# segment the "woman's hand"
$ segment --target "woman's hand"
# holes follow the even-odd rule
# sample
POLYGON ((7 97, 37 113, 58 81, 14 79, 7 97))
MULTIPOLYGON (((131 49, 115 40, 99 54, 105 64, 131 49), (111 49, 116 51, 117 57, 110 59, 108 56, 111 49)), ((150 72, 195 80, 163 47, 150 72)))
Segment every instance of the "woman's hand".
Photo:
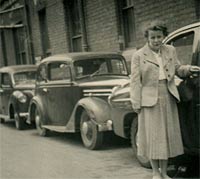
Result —
POLYGON ((190 68, 190 72, 191 72, 193 77, 197 77, 198 75, 199 73, 200 75, 200 67, 196 66, 191 66, 190 68))

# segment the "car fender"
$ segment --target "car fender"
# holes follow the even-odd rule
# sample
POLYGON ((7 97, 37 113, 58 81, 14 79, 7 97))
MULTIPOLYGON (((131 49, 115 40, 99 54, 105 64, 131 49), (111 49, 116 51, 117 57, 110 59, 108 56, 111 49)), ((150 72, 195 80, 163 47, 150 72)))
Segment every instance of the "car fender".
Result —
POLYGON ((29 111, 29 116, 27 122, 30 123, 32 122, 30 121, 34 121, 33 117, 34 111, 33 105, 37 106, 42 114, 43 114, 43 118, 42 119, 43 121, 46 117, 44 114, 45 114, 44 108, 42 102, 38 96, 34 96, 31 100, 29 106, 28 113, 29 111))
POLYGON ((109 104, 106 101, 99 98, 93 97, 85 97, 87 98, 82 98, 82 99, 78 101, 73 111, 69 121, 66 127, 68 128, 66 129, 75 129, 76 124, 79 125, 80 121, 80 117, 83 110, 86 110, 91 117, 94 122, 96 122, 97 125, 100 124, 106 123, 109 120, 111 120, 111 112, 109 104))
POLYGON ((28 107, 30 102, 30 98, 31 100, 34 94, 33 92, 29 90, 25 91, 21 91, 18 90, 14 91, 10 97, 9 104, 9 110, 10 108, 11 104, 17 113, 24 112, 28 112, 28 107), (27 96, 27 101, 25 103, 21 103, 18 99, 18 93, 22 93, 27 96))

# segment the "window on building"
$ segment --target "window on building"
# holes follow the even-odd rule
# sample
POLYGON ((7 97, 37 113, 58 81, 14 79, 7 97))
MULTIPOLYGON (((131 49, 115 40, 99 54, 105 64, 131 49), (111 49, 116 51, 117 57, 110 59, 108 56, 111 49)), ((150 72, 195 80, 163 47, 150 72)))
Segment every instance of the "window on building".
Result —
POLYGON ((46 9, 44 8, 38 12, 39 18, 40 31, 41 37, 41 41, 43 53, 44 58, 45 57, 50 55, 50 45, 48 33, 47 21, 46 16, 46 9))
POLYGON ((14 36, 15 49, 16 59, 16 64, 26 64, 26 46, 27 44, 25 35, 24 28, 17 28, 13 30, 14 36))
POLYGON ((6 46, 5 35, 3 30, 1 30, 1 39, 2 49, 3 57, 4 65, 7 66, 8 65, 7 61, 7 57, 6 46))
POLYGON ((193 31, 191 32, 185 33, 177 36, 168 42, 168 44, 169 44, 173 45, 176 49, 177 54, 179 61, 180 59, 181 64, 191 64, 192 60, 192 56, 193 50, 192 52, 194 37, 194 33, 193 31))
POLYGON ((78 0, 71 0, 67 1, 64 1, 65 5, 65 9, 67 16, 67 22, 69 19, 69 26, 71 27, 70 31, 69 35, 70 34, 71 47, 71 51, 75 52, 79 52, 82 51, 82 36, 81 25, 80 12, 79 7, 78 0))
POLYGON ((132 47, 134 47, 136 42, 135 27, 135 18, 134 11, 133 0, 121 0, 118 2, 120 2, 122 21, 122 26, 125 44, 125 48, 132 47))

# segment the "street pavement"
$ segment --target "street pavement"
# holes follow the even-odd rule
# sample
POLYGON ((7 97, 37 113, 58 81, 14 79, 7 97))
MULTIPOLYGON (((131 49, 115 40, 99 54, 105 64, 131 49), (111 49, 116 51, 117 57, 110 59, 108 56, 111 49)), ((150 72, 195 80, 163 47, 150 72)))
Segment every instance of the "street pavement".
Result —
MULTIPOLYGON (((150 169, 146 169, 140 166, 134 157, 131 149, 129 141, 107 133, 103 147, 101 150, 93 151, 86 149, 82 144, 81 139, 79 134, 65 134, 52 132, 50 137, 42 137, 38 135, 36 130, 32 127, 22 131, 16 130, 13 123, 8 122, 5 124, 0 124, 0 179, 75 179, 126 179, 150 179, 152 178, 150 169)), ((173 166, 169 166, 169 171, 171 175, 175 175, 173 166)), ((184 172, 178 174, 176 178, 180 176, 184 177, 184 172)), ((194 178, 195 176, 188 176, 188 178, 194 178)), ((187 170, 184 167, 179 170, 187 170)))

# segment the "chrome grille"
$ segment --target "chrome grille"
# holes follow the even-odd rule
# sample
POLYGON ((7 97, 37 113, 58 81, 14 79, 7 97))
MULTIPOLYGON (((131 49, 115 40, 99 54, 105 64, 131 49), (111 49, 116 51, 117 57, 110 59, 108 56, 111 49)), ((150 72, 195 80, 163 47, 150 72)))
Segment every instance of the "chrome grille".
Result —
POLYGON ((109 97, 107 96, 111 95, 112 89, 87 89, 83 90, 83 95, 86 96, 100 96, 98 97, 103 96, 109 97))

